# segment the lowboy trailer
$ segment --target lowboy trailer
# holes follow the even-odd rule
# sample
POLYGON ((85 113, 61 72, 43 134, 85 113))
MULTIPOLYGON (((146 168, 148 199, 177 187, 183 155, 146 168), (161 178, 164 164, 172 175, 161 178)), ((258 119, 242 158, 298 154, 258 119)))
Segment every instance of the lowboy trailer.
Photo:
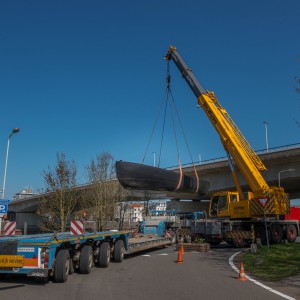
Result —
POLYGON ((89 274, 94 265, 104 268, 108 268, 111 258, 116 262, 122 262, 125 254, 132 254, 144 250, 163 246, 171 244, 171 238, 167 237, 159 237, 155 235, 144 236, 137 238, 129 238, 129 233, 126 231, 106 231, 108 232, 86 233, 79 235, 72 235, 67 232, 5 237, 0 237, 0 278, 4 278, 6 274, 25 274, 29 277, 33 277, 39 282, 47 282, 52 275, 54 278, 55 282, 64 282, 68 280, 68 275, 78 271, 84 274, 89 274))

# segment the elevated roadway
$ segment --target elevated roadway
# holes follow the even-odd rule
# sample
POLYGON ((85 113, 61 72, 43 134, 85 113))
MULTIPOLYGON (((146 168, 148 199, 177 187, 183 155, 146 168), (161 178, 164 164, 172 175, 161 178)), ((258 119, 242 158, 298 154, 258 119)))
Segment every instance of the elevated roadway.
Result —
MULTIPOLYGON (((262 174, 269 186, 280 186, 284 187, 286 192, 289 193, 291 199, 300 198, 300 144, 269 149, 268 151, 262 151, 256 152, 267 168, 267 171, 262 174)), ((235 188, 229 167, 227 157, 205 161, 196 164, 196 170, 203 180, 210 182, 209 194, 217 191, 226 190, 234 190, 235 188)), ((194 170, 192 165, 184 165, 183 170, 184 174, 192 176, 194 175, 194 170)), ((249 190, 249 187, 244 179, 237 170, 238 177, 244 191, 249 190)), ((178 170, 178 167, 168 169, 178 170)))

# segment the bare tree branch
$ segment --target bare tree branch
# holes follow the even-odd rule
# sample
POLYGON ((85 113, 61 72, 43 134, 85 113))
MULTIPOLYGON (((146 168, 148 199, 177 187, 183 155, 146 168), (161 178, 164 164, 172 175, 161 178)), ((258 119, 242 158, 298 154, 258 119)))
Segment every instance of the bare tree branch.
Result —
POLYGON ((53 171, 50 167, 42 173, 45 183, 45 191, 47 195, 42 200, 39 205, 37 213, 45 218, 44 220, 40 225, 42 231, 51 231, 56 230, 61 231, 65 231, 68 223, 78 204, 78 200, 77 193, 71 190, 77 185, 77 169, 74 161, 67 161, 64 153, 58 154, 57 155, 56 165, 53 171))

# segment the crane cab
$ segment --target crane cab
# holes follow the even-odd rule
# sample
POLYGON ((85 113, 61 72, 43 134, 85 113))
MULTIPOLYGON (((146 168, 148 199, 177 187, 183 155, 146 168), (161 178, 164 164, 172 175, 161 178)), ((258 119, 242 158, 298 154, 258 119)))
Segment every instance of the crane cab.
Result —
POLYGON ((224 191, 218 192, 213 194, 211 198, 210 203, 209 213, 210 217, 229 218, 251 218, 250 211, 250 199, 254 197, 251 192, 246 192, 244 195, 244 199, 240 199, 238 192, 234 191, 224 191))

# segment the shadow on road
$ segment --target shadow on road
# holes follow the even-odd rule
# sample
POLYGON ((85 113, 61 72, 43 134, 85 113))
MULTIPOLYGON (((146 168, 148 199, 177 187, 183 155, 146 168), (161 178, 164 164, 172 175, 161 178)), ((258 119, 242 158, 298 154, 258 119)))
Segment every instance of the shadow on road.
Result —
POLYGON ((5 290, 18 288, 26 286, 23 284, 19 284, 21 285, 18 285, 7 287, 0 288, 0 291, 5 290))

